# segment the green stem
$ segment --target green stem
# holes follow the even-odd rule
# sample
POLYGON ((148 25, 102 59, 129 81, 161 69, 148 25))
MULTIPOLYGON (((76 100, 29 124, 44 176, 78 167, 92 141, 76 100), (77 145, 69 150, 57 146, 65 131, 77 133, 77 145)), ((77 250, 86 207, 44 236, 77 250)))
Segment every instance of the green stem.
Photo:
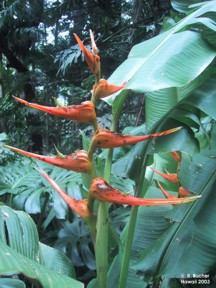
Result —
POLYGON ((103 202, 100 202, 99 205, 97 219, 97 225, 96 246, 96 252, 95 250, 96 256, 97 276, 97 287, 100 288, 106 288, 107 286, 107 279, 108 259, 108 211, 109 207, 107 203, 103 202))
MULTIPOLYGON (((108 262, 108 242, 109 220, 109 210, 110 204, 102 202, 99 203, 97 226, 96 247, 96 254, 97 276, 97 288, 106 288, 107 284, 108 262)), ((113 149, 108 149, 107 153, 106 158, 104 173, 104 178, 108 183, 110 179, 112 165, 113 149)), ((113 111, 112 125, 111 130, 116 132, 118 122, 124 102, 128 94, 124 94, 124 96, 115 113, 113 111)))
POLYGON ((85 219, 87 225, 89 229, 91 236, 94 247, 95 250, 96 246, 96 237, 97 233, 96 226, 96 217, 93 215, 85 219))
MULTIPOLYGON (((99 203, 97 226, 96 248, 96 252, 97 274, 97 287, 100 288, 106 288, 107 284, 108 261, 108 241, 109 219, 109 215, 108 211, 109 211, 110 204, 103 202, 100 201, 99 203)), ((112 149, 108 149, 107 154, 104 173, 104 178, 108 181, 110 180, 112 161, 113 150, 112 149)))

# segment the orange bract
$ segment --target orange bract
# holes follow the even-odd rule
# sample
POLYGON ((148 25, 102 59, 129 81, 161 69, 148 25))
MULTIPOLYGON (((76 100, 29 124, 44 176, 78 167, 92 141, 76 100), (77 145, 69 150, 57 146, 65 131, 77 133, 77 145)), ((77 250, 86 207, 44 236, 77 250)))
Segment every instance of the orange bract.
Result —
POLYGON ((80 47, 84 55, 86 61, 89 67, 93 74, 97 75, 100 74, 100 58, 99 56, 92 53, 86 48, 79 37, 74 33, 74 36, 80 47))
POLYGON ((178 195, 182 197, 188 196, 193 194, 191 191, 187 190, 181 186, 180 186, 178 191, 178 195))
POLYGON ((113 94, 114 93, 118 92, 120 90, 125 87, 126 83, 121 84, 123 85, 118 86, 109 84, 106 79, 100 79, 98 83, 93 87, 93 94, 95 98, 103 98, 113 94))
POLYGON ((3 146, 13 151, 18 153, 38 160, 66 169, 78 172, 84 173, 88 173, 92 167, 92 163, 88 156, 88 153, 84 150, 80 150, 62 158, 63 157, 55 157, 40 155, 22 150, 17 148, 6 145, 3 146))
POLYGON ((91 40, 92 50, 95 55, 97 55, 99 51, 97 47, 95 42, 93 33, 91 29, 90 30, 90 36, 91 40))
POLYGON ((79 105, 75 105, 62 107, 53 107, 45 106, 34 103, 30 103, 24 100, 17 97, 14 97, 17 101, 25 105, 38 110, 49 113, 50 114, 61 117, 71 120, 80 122, 89 123, 94 123, 96 120, 96 115, 94 107, 94 105, 91 101, 87 101, 83 102, 79 105))
POLYGON ((169 174, 163 173, 153 168, 151 168, 153 171, 162 177, 170 181, 170 182, 177 183, 178 185, 179 181, 177 173, 171 173, 169 174))
POLYGON ((108 184, 104 179, 99 177, 100 178, 97 178, 93 179, 89 190, 92 196, 101 201, 105 202, 109 202, 117 204, 123 204, 137 206, 152 206, 171 205, 182 204, 197 200, 201 196, 195 196, 184 198, 170 197, 167 199, 152 198, 152 199, 143 198, 139 198, 135 197, 125 194, 108 184))
POLYGON ((89 210, 87 204, 88 200, 86 199, 80 200, 76 200, 68 195, 64 190, 62 190, 60 186, 51 178, 42 170, 40 170, 36 168, 41 175, 48 181, 55 190, 61 197, 69 206, 71 209, 81 217, 85 219, 93 215, 92 214, 89 210))
POLYGON ((95 147, 102 148, 111 148, 120 147, 133 144, 144 141, 149 139, 167 135, 175 132, 182 128, 181 127, 177 127, 177 128, 170 129, 165 131, 147 135, 138 136, 126 135, 122 135, 115 132, 113 132, 109 130, 97 130, 93 138, 93 142, 95 147))
POLYGON ((174 160, 178 162, 179 163, 180 163, 181 159, 180 155, 176 152, 174 151, 170 152, 170 153, 174 160))

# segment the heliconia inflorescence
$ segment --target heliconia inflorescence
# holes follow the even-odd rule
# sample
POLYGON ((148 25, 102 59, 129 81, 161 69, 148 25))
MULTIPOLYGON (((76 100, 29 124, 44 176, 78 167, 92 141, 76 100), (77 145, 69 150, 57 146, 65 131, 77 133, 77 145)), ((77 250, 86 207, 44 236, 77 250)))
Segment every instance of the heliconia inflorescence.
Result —
MULTIPOLYGON (((91 40, 92 52, 87 49, 79 37, 75 33, 74 36, 81 50, 90 69, 95 76, 95 84, 92 90, 92 97, 91 101, 85 101, 78 105, 74 105, 61 107, 53 107, 45 106, 35 103, 30 103, 17 97, 14 97, 18 102, 32 108, 60 117, 74 121, 89 123, 94 127, 94 133, 90 144, 89 151, 81 150, 75 152, 67 156, 62 155, 58 150, 58 156, 48 156, 40 155, 22 150, 11 146, 5 145, 3 146, 13 151, 65 169, 71 170, 82 173, 88 173, 91 181, 89 192, 89 199, 76 200, 68 195, 62 190, 58 184, 43 171, 36 168, 39 172, 50 184, 69 206, 72 210, 85 219, 94 235, 95 235, 96 227, 94 220, 92 220, 94 207, 94 199, 98 199, 99 201, 137 206, 177 205, 197 200, 201 196, 196 196, 184 197, 193 194, 180 185, 177 173, 167 174, 152 168, 153 171, 166 179, 179 185, 178 195, 185 198, 180 198, 170 195, 162 186, 158 181, 158 185, 166 198, 159 199, 159 198, 152 199, 142 198, 131 196, 118 190, 107 183, 103 178, 95 176, 95 171, 93 163, 92 156, 96 148, 115 148, 138 143, 146 140, 168 135, 178 131, 181 127, 174 128, 167 130, 146 135, 135 136, 131 135, 124 135, 98 127, 97 119, 94 104, 97 99, 103 98, 111 95, 125 88, 126 83, 122 83, 118 85, 109 84, 106 79, 100 79, 101 69, 100 57, 98 55, 99 50, 96 45, 92 31, 90 29, 90 36, 91 40)), ((174 160, 180 164, 180 155, 176 152, 170 152, 174 160)))
MULTIPOLYGON (((178 195, 181 197, 189 196, 194 194, 190 191, 186 189, 182 186, 180 184, 179 178, 177 173, 173 173, 167 174, 168 173, 163 173, 159 171, 154 168, 150 167, 153 171, 154 172, 159 175, 163 178, 167 180, 176 184, 178 184, 178 195)), ((176 152, 170 152, 170 153, 173 158, 178 164, 178 167, 180 164, 180 159, 181 159, 178 153, 176 152)), ((158 181, 158 185, 161 190, 164 194, 165 196, 168 195, 168 194, 164 188, 163 188, 159 182, 158 181)), ((174 196, 169 195, 172 197, 174 196)))

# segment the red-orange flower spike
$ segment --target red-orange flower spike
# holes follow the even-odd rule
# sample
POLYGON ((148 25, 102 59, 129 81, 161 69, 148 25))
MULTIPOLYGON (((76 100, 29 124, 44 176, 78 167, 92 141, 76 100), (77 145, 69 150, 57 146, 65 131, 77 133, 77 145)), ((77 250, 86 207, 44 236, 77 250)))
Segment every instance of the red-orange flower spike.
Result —
POLYGON ((174 151, 170 152, 170 153, 174 160, 178 162, 179 163, 180 163, 181 159, 180 155, 176 152, 174 151))
POLYGON ((77 172, 84 173, 89 173, 92 167, 92 163, 88 156, 88 153, 84 150, 77 151, 63 158, 61 157, 55 157, 40 155, 22 150, 17 148, 6 145, 3 146, 13 151, 26 156, 54 165, 59 167, 77 172))
POLYGON ((79 37, 74 33, 74 36, 80 47, 84 55, 86 61, 89 67, 93 74, 97 75, 100 74, 100 58, 99 56, 92 53, 86 48, 79 37))
POLYGON ((118 204, 123 204, 137 206, 152 206, 169 205, 182 204, 193 201, 201 197, 199 196, 195 196, 183 198, 167 199, 163 199, 153 198, 151 199, 134 197, 123 193, 110 185, 102 178, 96 178, 92 180, 91 185, 89 191, 93 197, 94 197, 99 200, 104 202, 108 202, 118 204))
POLYGON ((61 117, 71 120, 81 122, 88 123, 92 123, 94 124, 96 120, 96 115, 94 107, 94 105, 91 101, 87 101, 83 102, 79 105, 75 105, 62 107, 53 107, 45 106, 34 103, 30 103, 24 100, 17 97, 14 97, 17 101, 25 105, 38 110, 49 113, 50 114, 61 117))
POLYGON ((51 178, 42 170, 40 170, 36 168, 38 171, 50 184, 61 197, 69 206, 71 209, 81 217, 85 219, 93 215, 92 214, 89 210, 87 204, 88 200, 86 199, 80 200, 76 200, 68 195, 64 190, 62 190, 60 186, 51 178))
POLYGON ((103 98, 113 94, 114 93, 118 92, 120 90, 125 87, 126 83, 123 83, 123 84, 119 86, 108 84, 107 80, 103 79, 100 79, 98 83, 93 87, 93 94, 96 99, 99 98, 103 98))
POLYGON ((164 178, 170 181, 170 182, 177 183, 178 185, 179 181, 177 173, 171 173, 169 174, 163 173, 151 167, 152 170, 159 175, 164 178))
POLYGON ((149 139, 167 135, 175 132, 182 128, 181 127, 177 127, 177 128, 170 129, 165 131, 147 135, 138 136, 126 135, 122 135, 115 132, 113 132, 109 130, 97 130, 93 138, 93 146, 99 148, 111 148, 120 147, 133 144, 144 141, 149 139))
POLYGON ((178 195, 182 197, 189 196, 189 195, 193 195, 193 193, 191 191, 187 190, 181 186, 180 186, 178 191, 178 195))

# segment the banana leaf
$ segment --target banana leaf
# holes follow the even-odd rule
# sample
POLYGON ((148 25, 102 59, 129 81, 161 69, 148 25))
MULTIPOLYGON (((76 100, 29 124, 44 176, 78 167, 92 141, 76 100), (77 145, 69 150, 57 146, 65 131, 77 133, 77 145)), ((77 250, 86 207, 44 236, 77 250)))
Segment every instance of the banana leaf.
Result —
MULTIPOLYGON (((181 31, 184 29, 195 23, 196 24, 200 22, 204 25, 204 29, 207 27, 215 32, 216 28, 214 21, 210 18, 204 17, 205 21, 201 16, 208 12, 216 13, 216 7, 214 1, 210 1, 205 3, 195 11, 180 21, 171 29, 151 39, 134 46, 128 56, 128 59, 120 65, 110 77, 108 82, 116 84, 127 81, 126 89, 129 89, 140 93, 154 91, 166 88, 175 87, 182 87, 189 83, 200 75, 210 64, 213 60, 216 54, 216 51, 209 46, 203 39, 201 35, 197 32, 187 30, 181 31)), ((118 93, 116 93, 104 99, 107 103, 112 104, 118 93)))

